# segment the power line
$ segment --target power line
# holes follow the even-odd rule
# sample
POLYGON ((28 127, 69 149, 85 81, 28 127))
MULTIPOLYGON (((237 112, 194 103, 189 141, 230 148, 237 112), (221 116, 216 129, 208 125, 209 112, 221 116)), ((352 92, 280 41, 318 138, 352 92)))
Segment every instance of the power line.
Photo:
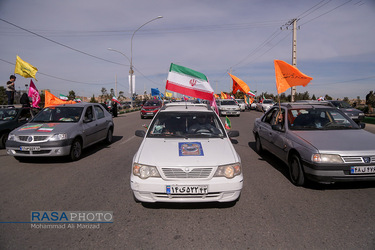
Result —
POLYGON ((34 35, 59 45, 69 49, 80 53, 97 59, 111 63, 119 65, 126 66, 126 65, 115 62, 92 55, 88 53, 82 51, 71 47, 61 43, 48 38, 44 36, 38 34, 34 32, 21 27, 17 25, 0 18, 0 21, 2 21, 8 24, 18 28, 34 35))

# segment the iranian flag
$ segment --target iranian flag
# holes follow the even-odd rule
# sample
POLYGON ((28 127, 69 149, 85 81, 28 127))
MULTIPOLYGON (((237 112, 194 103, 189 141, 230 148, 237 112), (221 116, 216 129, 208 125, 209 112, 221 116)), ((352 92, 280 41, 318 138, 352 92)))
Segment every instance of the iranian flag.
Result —
POLYGON ((225 123, 225 128, 229 130, 231 129, 231 123, 230 119, 226 116, 225 123))
POLYGON ((61 94, 59 95, 59 99, 64 100, 68 100, 68 96, 61 94))
POLYGON ((171 63, 166 85, 166 90, 168 90, 179 93, 185 95, 193 97, 207 100, 212 101, 214 92, 208 81, 207 77, 204 74, 188 68, 171 63))
POLYGON ((255 92, 254 92, 250 90, 249 91, 247 94, 253 97, 255 97, 255 92))
POLYGON ((120 104, 121 104, 116 97, 117 96, 113 96, 112 99, 112 101, 117 103, 120 104))

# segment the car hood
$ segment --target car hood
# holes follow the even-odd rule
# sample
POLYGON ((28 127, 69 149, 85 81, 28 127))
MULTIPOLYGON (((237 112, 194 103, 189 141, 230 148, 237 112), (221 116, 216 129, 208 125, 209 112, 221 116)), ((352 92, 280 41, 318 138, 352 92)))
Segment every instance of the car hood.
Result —
POLYGON ((307 142, 313 146, 321 152, 329 152, 348 151, 352 151, 371 152, 375 153, 375 135, 362 129, 354 129, 352 130, 336 130, 314 131, 293 131, 294 134, 307 142))
POLYGON ((72 129, 72 128, 77 126, 77 123, 28 123, 14 130, 13 132, 19 135, 33 134, 38 133, 38 134, 53 133, 53 134, 58 133, 64 133, 72 129))
POLYGON ((141 145, 134 160, 139 163, 142 164, 157 166, 174 166, 178 167, 185 166, 214 166, 234 163, 239 161, 236 153, 229 139, 227 138, 222 139, 218 138, 202 139, 195 138, 190 140, 185 140, 181 138, 177 139, 149 138, 145 138, 141 145), (191 153, 194 155, 186 155, 184 149, 194 147, 198 145, 202 151, 191 153))

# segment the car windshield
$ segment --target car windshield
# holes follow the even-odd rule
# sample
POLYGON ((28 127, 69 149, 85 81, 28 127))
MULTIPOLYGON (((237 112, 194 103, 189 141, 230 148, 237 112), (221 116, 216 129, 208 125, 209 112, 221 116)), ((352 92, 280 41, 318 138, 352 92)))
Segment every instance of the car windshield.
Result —
POLYGON ((237 105, 234 100, 223 100, 225 101, 221 101, 221 105, 237 105))
POLYGON ((237 103, 245 103, 243 99, 240 99, 235 101, 239 102, 237 103))
POLYGON ((271 100, 265 100, 264 99, 263 104, 273 104, 273 101, 271 100))
POLYGON ((0 120, 3 121, 14 120, 17 115, 18 110, 14 109, 0 109, 0 120))
POLYGON ((318 109, 311 108, 307 109, 288 109, 288 125, 289 129, 294 130, 328 130, 351 129, 359 129, 358 125, 349 118, 339 110, 335 109, 318 109))
POLYGON ((145 106, 159 106, 162 104, 157 100, 151 100, 147 101, 144 105, 145 106))
POLYGON ((61 107, 49 107, 45 108, 35 116, 35 118, 31 121, 36 122, 78 122, 82 114, 83 108, 84 107, 70 107, 65 106, 61 107))
POLYGON ((344 108, 348 109, 352 108, 349 103, 342 101, 332 101, 332 103, 335 107, 340 108, 344 108))
POLYGON ((213 112, 160 112, 155 118, 152 123, 148 131, 148 137, 161 138, 170 138, 174 137, 191 138, 222 138, 226 135, 220 121, 217 117, 213 112))

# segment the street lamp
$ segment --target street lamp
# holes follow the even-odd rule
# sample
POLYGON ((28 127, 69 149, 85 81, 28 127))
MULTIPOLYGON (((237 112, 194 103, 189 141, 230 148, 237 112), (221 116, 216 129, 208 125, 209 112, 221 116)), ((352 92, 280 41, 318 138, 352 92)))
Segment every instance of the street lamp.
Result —
POLYGON ((142 25, 136 30, 134 32, 131 39, 131 49, 130 66, 130 71, 129 69, 130 77, 130 81, 131 99, 131 106, 133 109, 133 74, 134 72, 132 62, 132 44, 133 38, 136 32, 142 28, 142 27, 151 22, 158 19, 162 18, 162 16, 159 16, 147 22, 142 25))
POLYGON ((121 54, 127 58, 130 63, 130 68, 129 72, 130 76, 130 84, 131 104, 131 108, 133 108, 133 73, 134 73, 132 61, 132 44, 133 38, 136 32, 142 28, 142 27, 151 22, 158 19, 162 18, 162 16, 159 16, 147 22, 142 25, 137 29, 133 32, 131 39, 131 54, 130 59, 123 53, 117 50, 110 48, 108 48, 108 50, 120 53, 121 54))

